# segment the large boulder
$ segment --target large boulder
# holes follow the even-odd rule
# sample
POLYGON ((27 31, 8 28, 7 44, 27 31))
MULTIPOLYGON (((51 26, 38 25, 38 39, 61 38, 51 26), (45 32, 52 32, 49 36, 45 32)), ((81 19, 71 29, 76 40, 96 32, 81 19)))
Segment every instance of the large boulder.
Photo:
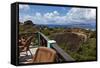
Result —
POLYGON ((57 44, 61 46, 64 45, 65 49, 67 46, 68 50, 73 51, 77 51, 80 47, 80 43, 82 42, 82 38, 76 34, 69 32, 65 32, 67 33, 58 34, 54 36, 53 35, 53 39, 57 42, 57 44))
POLYGON ((35 24, 30 20, 28 20, 24 22, 24 25, 30 25, 34 26, 35 24))

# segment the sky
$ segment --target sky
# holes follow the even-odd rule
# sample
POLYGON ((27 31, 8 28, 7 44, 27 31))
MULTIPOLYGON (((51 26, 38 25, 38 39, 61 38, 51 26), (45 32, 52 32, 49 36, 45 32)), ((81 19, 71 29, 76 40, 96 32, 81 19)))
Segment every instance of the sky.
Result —
POLYGON ((35 5, 20 4, 19 5, 19 21, 22 22, 29 20, 31 20, 33 23, 38 24, 49 24, 60 25, 75 24, 83 24, 81 23, 90 24, 95 24, 96 22, 96 9, 92 8, 86 8, 72 7, 66 7, 52 6, 35 5))

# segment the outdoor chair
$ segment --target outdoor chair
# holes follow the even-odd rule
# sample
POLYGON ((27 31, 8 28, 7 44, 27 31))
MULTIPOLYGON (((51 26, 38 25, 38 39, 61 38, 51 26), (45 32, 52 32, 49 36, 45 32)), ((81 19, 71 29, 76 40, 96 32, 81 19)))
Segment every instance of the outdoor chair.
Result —
POLYGON ((24 62, 24 64, 33 63, 48 63, 55 62, 56 56, 56 51, 50 48, 44 47, 39 47, 36 52, 35 55, 33 55, 32 59, 26 62, 24 62))
MULTIPOLYGON (((25 42, 21 42, 23 43, 19 45, 19 52, 26 52, 27 54, 27 51, 30 51, 29 48, 30 45, 33 38, 33 36, 31 36, 27 38, 25 42)), ((30 53, 31 53, 32 52, 30 52, 30 53)))

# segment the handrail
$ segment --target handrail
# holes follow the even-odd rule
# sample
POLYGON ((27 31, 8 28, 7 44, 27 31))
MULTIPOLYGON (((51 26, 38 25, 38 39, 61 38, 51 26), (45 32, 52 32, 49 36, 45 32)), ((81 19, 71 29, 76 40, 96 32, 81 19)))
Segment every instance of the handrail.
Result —
MULTIPOLYGON (((65 52, 63 52, 65 51, 61 49, 57 44, 58 43, 52 44, 51 42, 50 46, 51 44, 51 49, 52 47, 55 51, 56 49, 57 54, 59 55, 62 60, 63 58, 63 61, 75 61, 72 57, 65 52)), ((38 32, 47 42, 48 44, 49 38, 44 35, 43 33, 39 32, 38 32)))
POLYGON ((52 44, 52 48, 56 50, 59 56, 62 57, 63 61, 75 61, 70 55, 65 52, 56 44, 52 44))
POLYGON ((47 47, 47 44, 49 43, 47 43, 49 39, 48 40, 48 36, 47 38, 43 33, 39 32, 38 33, 37 31, 38 35, 39 46, 43 46, 47 47))
POLYGON ((44 33, 39 32, 37 33, 40 34, 44 39, 48 41, 50 39, 43 34, 44 33))
POLYGON ((19 35, 24 34, 36 34, 37 32, 34 33, 30 32, 23 32, 19 33, 19 35))

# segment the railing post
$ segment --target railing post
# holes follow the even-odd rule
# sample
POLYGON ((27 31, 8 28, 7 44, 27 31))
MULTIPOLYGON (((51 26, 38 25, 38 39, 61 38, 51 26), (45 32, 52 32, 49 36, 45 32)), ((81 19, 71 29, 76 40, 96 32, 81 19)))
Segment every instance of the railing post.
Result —
POLYGON ((54 40, 48 40, 47 43, 47 47, 50 48, 51 48, 51 44, 56 43, 56 41, 54 40))
POLYGON ((37 32, 38 36, 38 46, 40 46, 40 34, 41 33, 37 32))

